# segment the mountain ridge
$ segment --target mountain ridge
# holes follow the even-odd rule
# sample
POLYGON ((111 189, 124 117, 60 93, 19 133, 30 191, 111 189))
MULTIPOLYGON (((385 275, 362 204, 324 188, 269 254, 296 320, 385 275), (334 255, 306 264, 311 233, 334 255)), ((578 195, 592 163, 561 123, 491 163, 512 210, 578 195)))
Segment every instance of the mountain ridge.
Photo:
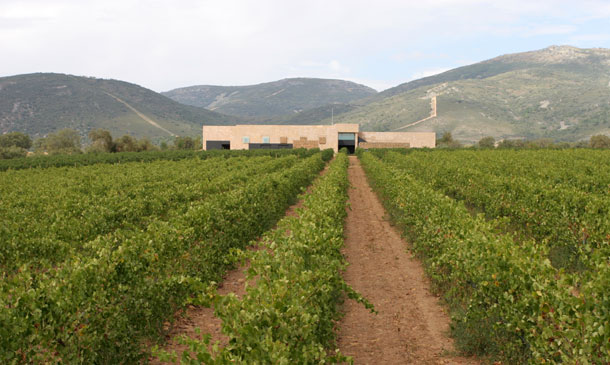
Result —
POLYGON ((574 141, 584 139, 599 133, 610 133, 610 50, 602 48, 584 49, 568 46, 552 46, 540 50, 503 55, 474 64, 453 69, 440 74, 404 83, 361 101, 357 108, 335 116, 335 122, 357 122, 363 130, 387 131, 396 129, 427 117, 430 112, 429 103, 432 95, 437 97, 439 116, 401 131, 433 131, 437 133, 450 132, 457 138, 467 142, 474 142, 485 136, 492 136, 498 139, 513 138, 549 138, 560 141, 574 141))
POLYGON ((437 133, 452 132, 454 137, 465 142, 474 142, 487 135, 497 139, 514 138, 550 138, 560 141, 577 141, 599 133, 610 134, 610 50, 602 48, 582 49, 570 46, 551 46, 540 50, 502 55, 494 58, 395 86, 379 93, 366 86, 343 80, 304 78, 292 78, 248 86, 217 86, 203 85, 174 89, 174 93, 187 95, 196 89, 195 97, 216 111, 179 103, 161 94, 124 81, 51 73, 26 74, 0 78, 0 133, 19 131, 38 137, 62 128, 73 128, 85 136, 89 130, 99 128, 108 129, 116 136, 127 134, 155 139, 169 138, 173 135, 199 135, 202 125, 253 124, 324 124, 337 123, 359 123, 364 131, 433 131, 437 133), (437 116, 430 118, 430 104, 433 97, 437 100, 437 116), (243 117, 215 112, 232 108, 243 117))
POLYGON ((87 77, 55 73, 33 73, 0 78, 0 133, 19 131, 37 137, 65 128, 75 129, 84 137, 91 129, 104 128, 116 136, 127 134, 155 139, 169 137, 173 135, 199 135, 202 124, 233 124, 241 120, 200 108, 183 105, 153 91, 125 81, 87 77))
POLYGON ((287 78, 275 81, 251 85, 237 86, 197 85, 179 88, 164 92, 162 94, 184 104, 196 106, 247 119, 254 123, 269 121, 284 121, 303 111, 317 108, 335 103, 346 103, 376 94, 375 90, 367 86, 344 80, 333 79, 305 78, 287 78))

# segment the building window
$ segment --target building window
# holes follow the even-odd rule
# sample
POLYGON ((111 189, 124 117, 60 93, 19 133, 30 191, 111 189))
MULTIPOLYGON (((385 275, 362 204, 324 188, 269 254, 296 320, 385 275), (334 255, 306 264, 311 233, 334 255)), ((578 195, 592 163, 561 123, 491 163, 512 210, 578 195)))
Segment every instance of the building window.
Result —
POLYGON ((342 141, 355 141, 355 133, 345 133, 339 132, 338 135, 338 139, 342 141))
POLYGON ((250 142, 250 138, 248 136, 244 136, 243 138, 242 136, 242 142, 245 144, 249 144, 250 142))
POLYGON ((266 136, 263 136, 262 139, 262 143, 270 143, 270 137, 266 136))
POLYGON ((326 137, 319 137, 319 144, 326 144, 326 137))

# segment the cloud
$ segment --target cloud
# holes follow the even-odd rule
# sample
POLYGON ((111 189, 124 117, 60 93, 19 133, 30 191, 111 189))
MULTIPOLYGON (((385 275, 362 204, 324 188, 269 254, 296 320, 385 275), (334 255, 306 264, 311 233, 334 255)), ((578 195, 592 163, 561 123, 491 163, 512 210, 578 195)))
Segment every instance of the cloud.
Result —
POLYGON ((397 62, 402 62, 414 60, 424 60, 439 59, 443 59, 448 57, 448 55, 444 53, 430 53, 414 50, 416 51, 402 52, 396 53, 390 56, 390 60, 397 62))
POLYGON ((340 62, 336 60, 331 60, 328 65, 331 71, 342 74, 348 74, 350 71, 351 70, 347 67, 343 66, 340 62))
POLYGON ((570 37, 569 40, 570 43, 591 42, 595 42, 610 41, 610 33, 603 33, 599 34, 587 34, 575 35, 570 37))
POLYGON ((527 35, 530 36, 548 35, 567 34, 574 33, 578 28, 573 25, 568 25, 562 24, 564 25, 551 25, 537 26, 528 31, 527 35))
POLYGON ((602 1, 534 1, 434 0, 417 2, 398 0, 379 0, 374 3, 363 0, 312 0, 305 2, 274 0, 229 0, 217 1, 207 0, 155 1, 133 0, 1 0, 0 8, 0 49, 11 57, 0 57, 0 70, 4 75, 48 71, 121 79, 159 90, 195 84, 250 84, 294 76, 326 77, 370 80, 377 85, 399 84, 409 78, 439 72, 448 60, 494 56, 505 53, 521 44, 542 48, 548 45, 565 43, 566 37, 584 42, 600 42, 599 46, 609 45, 603 36, 595 40, 586 38, 602 32, 587 27, 589 20, 604 14, 610 15, 610 7, 602 1), (535 43, 541 38, 549 44, 535 43))

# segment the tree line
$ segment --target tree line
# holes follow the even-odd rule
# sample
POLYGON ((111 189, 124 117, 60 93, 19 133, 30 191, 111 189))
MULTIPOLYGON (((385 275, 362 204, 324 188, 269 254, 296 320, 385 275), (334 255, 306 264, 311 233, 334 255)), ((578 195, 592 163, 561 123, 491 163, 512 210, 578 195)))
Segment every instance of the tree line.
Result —
MULTIPOLYGON (((584 140, 576 142, 556 142, 552 139, 544 138, 530 140, 522 139, 504 139, 497 142, 493 136, 487 136, 480 139, 473 147, 485 149, 498 148, 588 148, 603 149, 610 148, 610 137, 602 134, 591 136, 588 141, 584 140)), ((454 138, 450 132, 445 132, 437 142, 437 147, 442 148, 461 148, 465 146, 454 138)))
POLYGON ((44 137, 34 140, 28 135, 20 132, 13 132, 0 135, 0 159, 7 159, 25 157, 30 153, 42 155, 93 153, 134 152, 161 150, 200 150, 202 145, 201 137, 195 138, 184 136, 176 137, 170 145, 164 141, 158 146, 154 144, 147 138, 138 139, 129 135, 124 135, 114 140, 109 131, 102 129, 95 129, 88 133, 90 144, 83 146, 81 136, 77 131, 70 129, 63 129, 55 133, 51 133, 44 137))

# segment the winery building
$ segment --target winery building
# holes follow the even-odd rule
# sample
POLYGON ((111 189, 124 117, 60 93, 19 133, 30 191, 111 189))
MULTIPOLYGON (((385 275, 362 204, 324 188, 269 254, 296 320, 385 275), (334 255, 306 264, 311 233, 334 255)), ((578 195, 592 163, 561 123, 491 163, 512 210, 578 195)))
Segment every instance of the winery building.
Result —
POLYGON ((249 149, 271 149, 314 148, 326 149, 331 148, 335 151, 345 147, 352 153, 358 148, 410 148, 435 147, 436 139, 434 132, 360 132, 358 124, 336 124, 332 125, 246 125, 224 126, 203 126, 203 150, 222 149, 238 150, 249 149))

